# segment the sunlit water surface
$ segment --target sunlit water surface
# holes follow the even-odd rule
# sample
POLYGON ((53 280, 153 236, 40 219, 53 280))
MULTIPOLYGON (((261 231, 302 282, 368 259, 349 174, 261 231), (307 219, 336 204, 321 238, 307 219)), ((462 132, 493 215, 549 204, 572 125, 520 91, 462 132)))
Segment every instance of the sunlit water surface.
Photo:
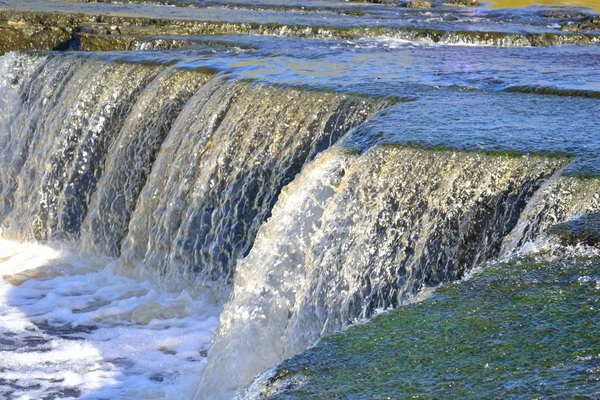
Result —
MULTIPOLYGON (((563 172, 578 175, 600 175, 600 139, 598 132, 600 109, 600 45, 510 48, 435 44, 387 39, 329 40, 227 35, 195 37, 189 47, 176 51, 132 51, 80 56, 122 61, 170 64, 186 69, 209 68, 230 79, 246 78, 271 84, 333 90, 394 98, 400 102, 379 113, 344 140, 347 145, 363 150, 379 143, 409 143, 437 147, 523 153, 537 152, 565 155, 574 160, 563 172)), ((372 395, 401 391, 407 396, 445 395, 483 397, 493 391, 501 397, 529 393, 598 397, 598 338, 597 299, 599 278, 597 253, 587 252, 546 256, 555 250, 497 264, 468 281, 444 287, 424 302, 331 338, 282 366, 296 381, 297 392, 281 394, 283 399, 313 395, 349 396, 371 384, 372 395)), ((86 257, 65 249, 4 241, 0 241, 0 353, 0 396, 9 399, 102 398, 188 398, 206 365, 207 352, 218 324, 224 300, 210 291, 170 291, 158 282, 125 275, 115 259, 86 257)), ((339 27, 376 26, 541 33, 557 32, 561 21, 540 16, 549 6, 566 5, 600 11, 597 1, 497 0, 476 8, 444 7, 428 11, 316 0, 302 1, 303 6, 329 9, 276 9, 287 2, 261 0, 262 8, 171 7, 148 4, 110 4, 28 0, 0 0, 0 7, 8 9, 98 13, 152 17, 339 27), (358 17, 349 12, 358 6, 366 14, 358 17)))

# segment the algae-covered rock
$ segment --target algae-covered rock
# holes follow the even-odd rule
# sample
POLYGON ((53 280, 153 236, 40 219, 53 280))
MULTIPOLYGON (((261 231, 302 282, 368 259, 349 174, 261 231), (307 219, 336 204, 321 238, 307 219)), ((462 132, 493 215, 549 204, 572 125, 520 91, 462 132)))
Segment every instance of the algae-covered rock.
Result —
POLYGON ((566 245, 572 245, 583 244, 591 246, 600 247, 600 213, 589 213, 559 224, 552 226, 548 231, 549 234, 558 236, 562 243, 566 245))
POLYGON ((444 5, 463 6, 474 6, 479 5, 479 0, 444 0, 443 3, 444 5))
POLYGON ((0 55, 12 50, 32 50, 36 49, 47 50, 63 50, 68 48, 68 43, 71 37, 71 32, 60 27, 51 27, 40 25, 33 25, 11 21, 0 21, 0 55))
POLYGON ((406 7, 411 8, 431 8, 431 3, 425 0, 412 0, 406 4, 406 7))
POLYGON ((600 394, 598 345, 600 338, 599 322, 595 300, 600 286, 600 265, 595 257, 573 259, 565 258, 558 251, 548 256, 541 254, 491 265, 468 280, 439 288, 425 300, 376 317, 370 321, 324 339, 308 350, 291 358, 258 379, 248 389, 246 399, 408 399, 412 398, 441 399, 598 398, 600 394))

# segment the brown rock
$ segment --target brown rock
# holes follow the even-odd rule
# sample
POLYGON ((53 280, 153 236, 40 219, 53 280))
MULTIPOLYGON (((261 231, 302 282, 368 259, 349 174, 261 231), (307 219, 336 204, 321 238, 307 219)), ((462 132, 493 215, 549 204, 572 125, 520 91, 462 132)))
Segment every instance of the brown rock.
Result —
POLYGON ((447 0, 443 2, 444 5, 463 6, 474 6, 479 5, 479 0, 447 0))
POLYGON ((578 26, 575 24, 567 24, 561 26, 560 30, 566 32, 578 32, 579 30, 578 26))
POLYGON ((431 8, 431 3, 425 0, 412 0, 406 4, 406 7, 411 8, 431 8))

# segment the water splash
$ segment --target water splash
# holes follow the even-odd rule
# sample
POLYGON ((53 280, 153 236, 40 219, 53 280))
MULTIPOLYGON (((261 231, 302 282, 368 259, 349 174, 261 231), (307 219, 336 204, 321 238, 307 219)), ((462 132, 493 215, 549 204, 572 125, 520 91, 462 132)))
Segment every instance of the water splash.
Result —
POLYGON ((222 314, 219 333, 209 355, 209 362, 197 398, 230 398, 232 393, 245 387, 255 375, 306 348, 324 335, 338 331, 359 319, 371 317, 375 310, 395 307, 408 300, 423 288, 459 278, 468 270, 498 254, 503 237, 509 233, 529 199, 545 179, 564 164, 565 160, 540 158, 487 156, 476 154, 419 150, 387 146, 373 148, 360 156, 341 149, 331 149, 313 162, 287 189, 274 210, 271 220, 264 225, 248 257, 237 266, 232 295, 222 314))
POLYGON ((1 240, 0 245, 0 269, 3 275, 0 279, 0 314, 2 365, 0 372, 0 396, 23 399, 92 396, 96 398, 135 398, 140 399, 163 398, 178 399, 182 391, 189 392, 206 364, 206 352, 218 323, 218 316, 222 308, 211 292, 171 292, 163 290, 150 280, 142 281, 125 277, 116 270, 114 260, 105 258, 81 257, 67 249, 1 240))

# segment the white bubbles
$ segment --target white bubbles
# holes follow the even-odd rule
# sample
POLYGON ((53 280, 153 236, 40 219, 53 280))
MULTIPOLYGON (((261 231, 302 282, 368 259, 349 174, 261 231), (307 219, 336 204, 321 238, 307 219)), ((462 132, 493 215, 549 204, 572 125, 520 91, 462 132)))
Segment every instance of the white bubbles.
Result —
POLYGON ((21 244, 0 240, 0 348, 2 355, 0 362, 0 397, 11 392, 14 399, 37 399, 48 396, 100 398, 175 399, 192 392, 192 386, 205 367, 206 353, 216 328, 221 307, 213 302, 208 294, 197 293, 193 296, 185 291, 175 293, 162 290, 149 281, 140 281, 118 274, 112 259, 82 258, 67 251, 39 245, 21 244))

